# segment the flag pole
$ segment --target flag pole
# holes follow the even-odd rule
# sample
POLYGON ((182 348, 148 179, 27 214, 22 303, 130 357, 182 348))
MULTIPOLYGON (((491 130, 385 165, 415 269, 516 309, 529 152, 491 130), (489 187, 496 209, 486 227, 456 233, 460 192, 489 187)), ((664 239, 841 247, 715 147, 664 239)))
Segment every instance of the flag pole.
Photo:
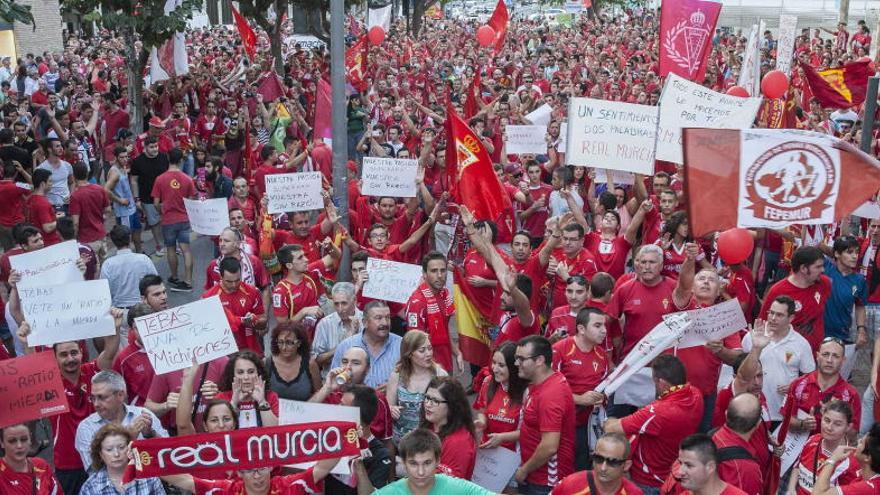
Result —
POLYGON ((880 88, 880 77, 873 76, 868 79, 868 85, 865 106, 864 121, 862 125, 862 133, 860 147, 863 152, 873 155, 871 148, 871 143, 873 135, 873 130, 875 126, 877 107, 878 86, 880 88))
MULTIPOLYGON (((340 224, 349 230, 349 209, 347 159, 347 133, 345 71, 345 49, 344 26, 345 17, 344 0, 330 0, 331 18, 331 91, 332 113, 332 149, 333 191, 340 224)), ((343 255, 337 272, 339 280, 350 280, 350 254, 347 248, 343 246, 343 255)))

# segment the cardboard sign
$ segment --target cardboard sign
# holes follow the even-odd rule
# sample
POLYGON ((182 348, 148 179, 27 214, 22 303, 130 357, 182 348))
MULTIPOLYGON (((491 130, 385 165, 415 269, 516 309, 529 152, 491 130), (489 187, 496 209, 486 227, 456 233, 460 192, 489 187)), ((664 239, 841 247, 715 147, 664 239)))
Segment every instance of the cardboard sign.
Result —
POLYGON ((365 195, 381 197, 385 196, 407 198, 415 197, 417 193, 417 187, 415 183, 418 167, 418 160, 410 159, 379 158, 373 157, 364 157, 363 162, 361 194, 365 195))
POLYGON ((400 303, 406 303, 415 290, 421 283, 423 274, 421 265, 408 264, 375 258, 368 258, 366 268, 369 278, 363 288, 363 297, 400 303))
POLYGON ((596 174, 595 183, 608 183, 608 174, 610 171, 613 184, 618 185, 633 185, 635 182, 635 177, 633 173, 619 170, 614 170, 596 169, 596 174))
POLYGON ((565 153, 567 147, 568 125, 567 121, 560 124, 560 131, 559 138, 557 144, 556 151, 559 153, 565 153))
POLYGON ((721 340, 734 333, 747 328, 747 324, 738 300, 734 298, 709 307, 684 312, 692 323, 683 334, 676 347, 680 349, 691 347, 701 346, 711 341, 721 340))
MULTIPOLYGON (((331 417, 335 421, 349 421, 356 424, 360 424, 360 408, 337 405, 296 401, 280 399, 279 404, 279 425, 296 425, 324 421, 331 417)), ((351 475, 350 464, 351 456, 342 459, 330 472, 341 475, 351 475)), ((307 469, 316 463, 293 464, 288 466, 298 469, 307 469)))
POLYGON ((53 352, 47 351, 31 354, 0 362, 0 395, 3 399, 0 403, 0 428, 27 421, 62 414, 68 412, 69 407, 62 382, 60 370, 53 352))
POLYGON ((135 319, 137 328, 156 374, 162 374, 190 367, 195 363, 202 364, 238 351, 237 345, 229 325, 220 297, 216 296, 135 319))
POLYGON ((550 124, 553 109, 550 105, 545 103, 545 104, 525 116, 524 118, 533 125, 540 126, 546 126, 550 124))
POLYGON ((265 176, 266 193, 268 197, 268 213, 272 214, 313 210, 323 208, 324 204, 321 196, 322 188, 322 176, 320 172, 298 172, 300 173, 274 174, 265 176))
POLYGON ((17 284, 18 288, 48 285, 56 285, 70 282, 83 281, 83 276, 75 264, 80 257, 78 246, 76 241, 71 240, 33 251, 9 257, 11 268, 21 273, 21 281, 17 284))
POLYGON ((656 159, 683 164, 682 137, 682 127, 700 127, 733 129, 750 128, 761 105, 761 98, 741 98, 712 91, 704 87, 673 74, 669 74, 660 102, 659 130, 657 134, 656 159))
POLYGON ((227 200, 223 198, 210 199, 204 200, 195 200, 184 197, 184 203, 192 230, 198 234, 214 236, 218 235, 222 232, 224 228, 229 227, 229 212, 227 200))
MULTIPOLYGON (((783 444, 784 449, 781 458, 781 463, 780 472, 783 473, 787 472, 800 456, 805 445, 810 436, 810 432, 806 431, 789 430, 783 444)), ((803 420, 812 416, 808 413, 799 409, 797 412, 797 419, 803 420)), ((781 428, 781 424, 773 433, 774 438, 778 438, 781 428)))
POLYGON ((798 17, 794 15, 781 14, 779 20, 779 32, 777 46, 776 69, 781 71, 788 75, 790 75, 796 36, 796 32, 798 17))
POLYGON ((110 311, 112 301, 108 282, 105 278, 91 281, 74 282, 61 285, 34 287, 19 287, 23 313, 31 328, 31 333, 28 337, 28 344, 32 346, 43 345, 47 346, 59 342, 67 342, 116 334, 115 323, 110 311))
POLYGON ((502 493, 515 473, 522 461, 519 453, 502 447, 487 449, 478 449, 472 478, 473 482, 494 493, 502 493))
POLYGON ((505 149, 508 154, 546 154, 547 150, 547 143, 545 139, 547 132, 547 125, 507 125, 505 129, 505 149))
POLYGON ((648 175, 653 173, 654 159, 654 146, 658 121, 658 109, 652 106, 583 98, 574 98, 570 101, 566 157, 567 164, 581 166, 600 166, 604 168, 638 173, 648 175))

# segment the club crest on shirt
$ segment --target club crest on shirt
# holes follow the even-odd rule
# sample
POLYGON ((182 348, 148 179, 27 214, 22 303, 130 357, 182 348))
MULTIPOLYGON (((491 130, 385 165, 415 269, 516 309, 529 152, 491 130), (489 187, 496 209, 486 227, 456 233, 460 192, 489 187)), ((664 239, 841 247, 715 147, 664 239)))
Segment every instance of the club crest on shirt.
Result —
POLYGON ((663 306, 664 310, 667 310, 669 305, 669 299, 667 298, 665 298, 661 301, 663 306))
POLYGON ((239 301, 241 306, 244 306, 246 302, 246 299, 244 298, 240 298, 239 301))
POLYGON ((792 358, 794 353, 790 351, 786 351, 785 354, 785 360, 786 364, 790 362, 791 358, 792 358))
POLYGON ((593 364, 593 369, 595 373, 598 369, 599 363, 594 361, 593 364))
MULTIPOLYGON (((818 290, 814 294, 814 298, 817 304, 819 304, 821 299, 821 296, 818 290)), ((855 293, 855 289, 853 292, 855 293)))
MULTIPOLYGON (((802 307, 803 307, 800 301, 799 300, 795 300, 795 311, 796 313, 800 311, 801 311, 802 307)), ((817 295, 818 297, 818 293, 817 291, 817 295)))

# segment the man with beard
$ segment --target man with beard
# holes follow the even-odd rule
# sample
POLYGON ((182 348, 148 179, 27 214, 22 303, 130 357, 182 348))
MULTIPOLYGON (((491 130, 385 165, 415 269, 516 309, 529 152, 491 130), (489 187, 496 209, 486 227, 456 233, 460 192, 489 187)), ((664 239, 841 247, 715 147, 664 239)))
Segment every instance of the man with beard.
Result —
POLYGON ((243 266, 238 258, 230 256, 222 259, 217 265, 219 276, 218 282, 203 293, 201 297, 206 299, 217 295, 224 308, 235 340, 239 349, 251 349, 262 357, 262 347, 258 339, 265 333, 267 320, 266 307, 263 301, 266 295, 266 291, 262 295, 258 288, 243 280, 243 266))
POLYGON ((209 187, 210 194, 212 198, 223 198, 229 200, 233 193, 233 181, 222 173, 223 167, 222 159, 213 155, 206 161, 205 166, 206 179, 209 187))
POLYGON ((387 305, 381 301, 371 301, 365 307, 363 313, 364 322, 363 331, 344 340, 336 348, 331 365, 331 369, 339 368, 342 363, 342 358, 351 347, 361 347, 369 353, 370 366, 364 381, 366 385, 375 388, 385 385, 400 357, 400 345, 402 340, 400 336, 390 333, 391 314, 387 305))
POLYGON ((626 477, 633 462, 629 459, 631 449, 629 440, 621 433, 606 433, 599 438, 591 457, 593 467, 592 471, 580 471, 572 474, 563 479, 552 491, 552 495, 575 495, 584 494, 585 487, 590 487, 589 495, 642 495, 641 489, 626 477))
POLYGON ((454 356, 460 369, 464 370, 464 361, 457 345, 451 338, 449 330, 449 320, 456 313, 451 292, 446 287, 447 273, 447 259, 443 254, 437 251, 433 251, 426 254, 422 260, 424 282, 418 286, 407 302, 406 313, 407 330, 424 330, 429 334, 436 362, 448 372, 453 372, 452 356, 454 356))

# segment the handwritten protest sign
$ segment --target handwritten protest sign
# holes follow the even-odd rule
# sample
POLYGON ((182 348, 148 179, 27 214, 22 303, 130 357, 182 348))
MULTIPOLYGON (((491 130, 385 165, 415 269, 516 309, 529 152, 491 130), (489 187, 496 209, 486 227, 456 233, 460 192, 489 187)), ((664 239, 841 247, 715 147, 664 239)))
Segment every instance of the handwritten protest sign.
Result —
POLYGON ((790 75, 796 36, 796 32, 798 17, 794 15, 781 14, 779 20, 779 35, 777 45, 776 69, 781 71, 788 75, 790 75))
POLYGON ((682 336, 676 347, 681 349, 703 345, 710 341, 720 340, 734 333, 747 328, 747 324, 738 300, 734 298, 709 307, 683 312, 690 319, 691 324, 682 336))
POLYGON ((3 399, 0 403, 0 428, 30 420, 62 414, 68 412, 69 408, 56 358, 51 351, 31 354, 0 362, 0 395, 3 399))
POLYGON ((33 251, 9 257, 12 269, 21 273, 21 280, 17 287, 51 285, 55 285, 70 282, 83 281, 83 276, 75 264, 80 257, 76 241, 71 240, 33 251))
MULTIPOLYGON (((781 458, 780 472, 785 473, 798 459, 810 435, 810 431, 792 430, 790 428, 786 435, 785 441, 783 443, 783 452, 781 458)), ((797 418, 803 420, 812 416, 808 413, 799 409, 797 412, 797 418)), ((781 424, 773 433, 774 438, 779 438, 779 434, 781 429, 781 424)))
POLYGON ((221 198, 202 200, 195 200, 184 198, 184 203, 192 230, 198 234, 215 236, 220 234, 224 228, 229 227, 229 212, 226 198, 221 198))
POLYGON ((363 289, 363 297, 401 303, 406 303, 422 280, 422 268, 418 265, 397 262, 375 258, 368 258, 366 268, 369 278, 363 289))
POLYGON ((596 174, 595 183, 608 183, 608 173, 611 173, 613 184, 620 185, 633 185, 635 180, 633 173, 619 170, 614 170, 596 169, 596 174))
POLYGON ((228 322, 223 305, 216 296, 138 318, 134 322, 156 374, 162 374, 190 367, 195 362, 201 364, 226 355, 236 352, 238 348, 228 322))
POLYGON ((270 214, 313 210, 323 208, 323 200, 321 196, 322 186, 322 177, 320 172, 300 172, 285 174, 274 174, 265 176, 266 188, 266 193, 268 197, 268 210, 270 214))
POLYGON ((472 478, 473 482, 494 493, 502 493, 521 463, 520 454, 509 449, 501 447, 487 449, 478 449, 472 478))
POLYGON ((547 129, 547 125, 507 125, 505 129, 505 136, 506 152, 509 154, 546 154, 547 148, 547 144, 545 140, 547 129))
POLYGON ((109 313, 111 306, 111 296, 108 282, 105 278, 91 281, 73 282, 61 285, 33 287, 19 287, 23 313, 31 328, 31 333, 28 338, 29 345, 51 345, 55 343, 113 335, 116 331, 113 316, 109 313))
POLYGON ((373 157, 364 157, 363 164, 361 194, 371 196, 414 197, 418 194, 415 182, 418 169, 418 161, 410 159, 378 158, 373 157))
POLYGON ((529 122, 530 124, 535 125, 547 126, 550 122, 552 117, 552 108, 550 105, 545 103, 545 104, 526 115, 525 116, 525 120, 529 122))
POLYGON ((600 166, 604 168, 646 174, 653 174, 654 156, 654 143, 657 129, 658 109, 650 106, 585 98, 574 98, 570 101, 566 157, 566 164, 580 166, 600 166))
POLYGON ((679 163, 683 163, 682 138, 682 127, 700 127, 734 129, 747 128, 751 127, 761 103, 761 98, 742 98, 718 93, 673 74, 669 75, 659 103, 660 107, 659 130, 657 134, 656 159, 679 163))
MULTIPOLYGON (((282 399, 279 403, 279 425, 294 425, 325 421, 330 417, 335 421, 350 421, 356 424, 360 424, 360 415, 359 408, 346 406, 286 400, 282 399)), ((330 472, 341 475, 351 475, 349 458, 343 458, 330 472)), ((289 466, 298 469, 306 469, 315 463, 304 463, 289 466)))

